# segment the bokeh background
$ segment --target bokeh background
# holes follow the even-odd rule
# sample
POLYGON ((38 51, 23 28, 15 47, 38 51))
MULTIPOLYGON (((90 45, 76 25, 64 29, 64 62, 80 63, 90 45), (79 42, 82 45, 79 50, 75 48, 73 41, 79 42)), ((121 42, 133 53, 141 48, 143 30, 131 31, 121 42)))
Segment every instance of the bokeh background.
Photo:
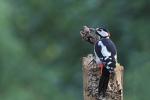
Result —
POLYGON ((89 53, 93 53, 93 46, 81 40, 79 32, 83 25, 87 25, 95 28, 104 25, 107 27, 112 34, 112 40, 117 44, 119 62, 125 67, 124 84, 124 96, 125 100, 150 100, 150 77, 149 79, 150 73, 150 24, 150 0, 0 0, 0 100, 83 100, 82 93, 82 73, 81 58, 89 53))

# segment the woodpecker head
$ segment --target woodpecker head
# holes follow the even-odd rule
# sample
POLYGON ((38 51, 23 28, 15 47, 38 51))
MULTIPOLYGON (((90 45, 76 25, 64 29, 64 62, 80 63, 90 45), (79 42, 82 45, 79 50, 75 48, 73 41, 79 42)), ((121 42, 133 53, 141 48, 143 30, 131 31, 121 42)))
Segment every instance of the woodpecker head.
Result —
POLYGON ((105 38, 110 37, 110 34, 107 29, 103 28, 96 28, 96 33, 99 37, 100 35, 100 38, 105 38))

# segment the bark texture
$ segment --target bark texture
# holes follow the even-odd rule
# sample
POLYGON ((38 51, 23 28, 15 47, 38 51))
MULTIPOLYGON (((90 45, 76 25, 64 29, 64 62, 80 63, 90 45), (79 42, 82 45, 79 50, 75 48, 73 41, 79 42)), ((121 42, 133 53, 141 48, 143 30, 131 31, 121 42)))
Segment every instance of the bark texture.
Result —
POLYGON ((123 100, 123 71, 124 69, 122 65, 121 67, 121 65, 117 63, 115 71, 115 75, 109 80, 108 88, 106 93, 106 97, 104 99, 103 97, 98 95, 98 85, 100 76, 100 72, 95 62, 91 62, 94 58, 95 57, 91 54, 90 53, 87 57, 83 57, 82 62, 83 68, 82 66, 83 72, 83 90, 84 100, 123 100))

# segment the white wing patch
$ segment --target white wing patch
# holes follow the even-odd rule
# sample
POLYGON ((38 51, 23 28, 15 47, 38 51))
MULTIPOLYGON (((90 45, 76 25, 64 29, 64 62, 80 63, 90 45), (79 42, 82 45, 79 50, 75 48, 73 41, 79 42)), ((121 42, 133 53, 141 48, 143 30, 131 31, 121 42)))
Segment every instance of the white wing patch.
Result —
POLYGON ((101 49, 102 47, 101 52, 104 57, 108 57, 111 56, 111 52, 109 52, 104 44, 100 41, 99 40, 98 45, 101 45, 101 49))

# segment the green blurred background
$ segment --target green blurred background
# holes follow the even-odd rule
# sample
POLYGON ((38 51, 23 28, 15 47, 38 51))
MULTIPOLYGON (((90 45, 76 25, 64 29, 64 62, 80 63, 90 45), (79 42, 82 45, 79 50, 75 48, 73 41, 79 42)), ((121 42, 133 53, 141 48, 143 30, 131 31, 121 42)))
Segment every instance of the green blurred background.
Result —
POLYGON ((98 27, 101 25, 106 25, 112 34, 112 40, 117 44, 119 62, 125 67, 124 96, 125 100, 150 100, 150 81, 149 77, 150 73, 150 32, 150 12, 149 14, 150 6, 150 0, 0 0, 0 100, 83 100, 82 93, 82 73, 81 58, 89 53, 93 53, 93 46, 81 40, 79 32, 83 25, 87 25, 91 27, 98 27))

